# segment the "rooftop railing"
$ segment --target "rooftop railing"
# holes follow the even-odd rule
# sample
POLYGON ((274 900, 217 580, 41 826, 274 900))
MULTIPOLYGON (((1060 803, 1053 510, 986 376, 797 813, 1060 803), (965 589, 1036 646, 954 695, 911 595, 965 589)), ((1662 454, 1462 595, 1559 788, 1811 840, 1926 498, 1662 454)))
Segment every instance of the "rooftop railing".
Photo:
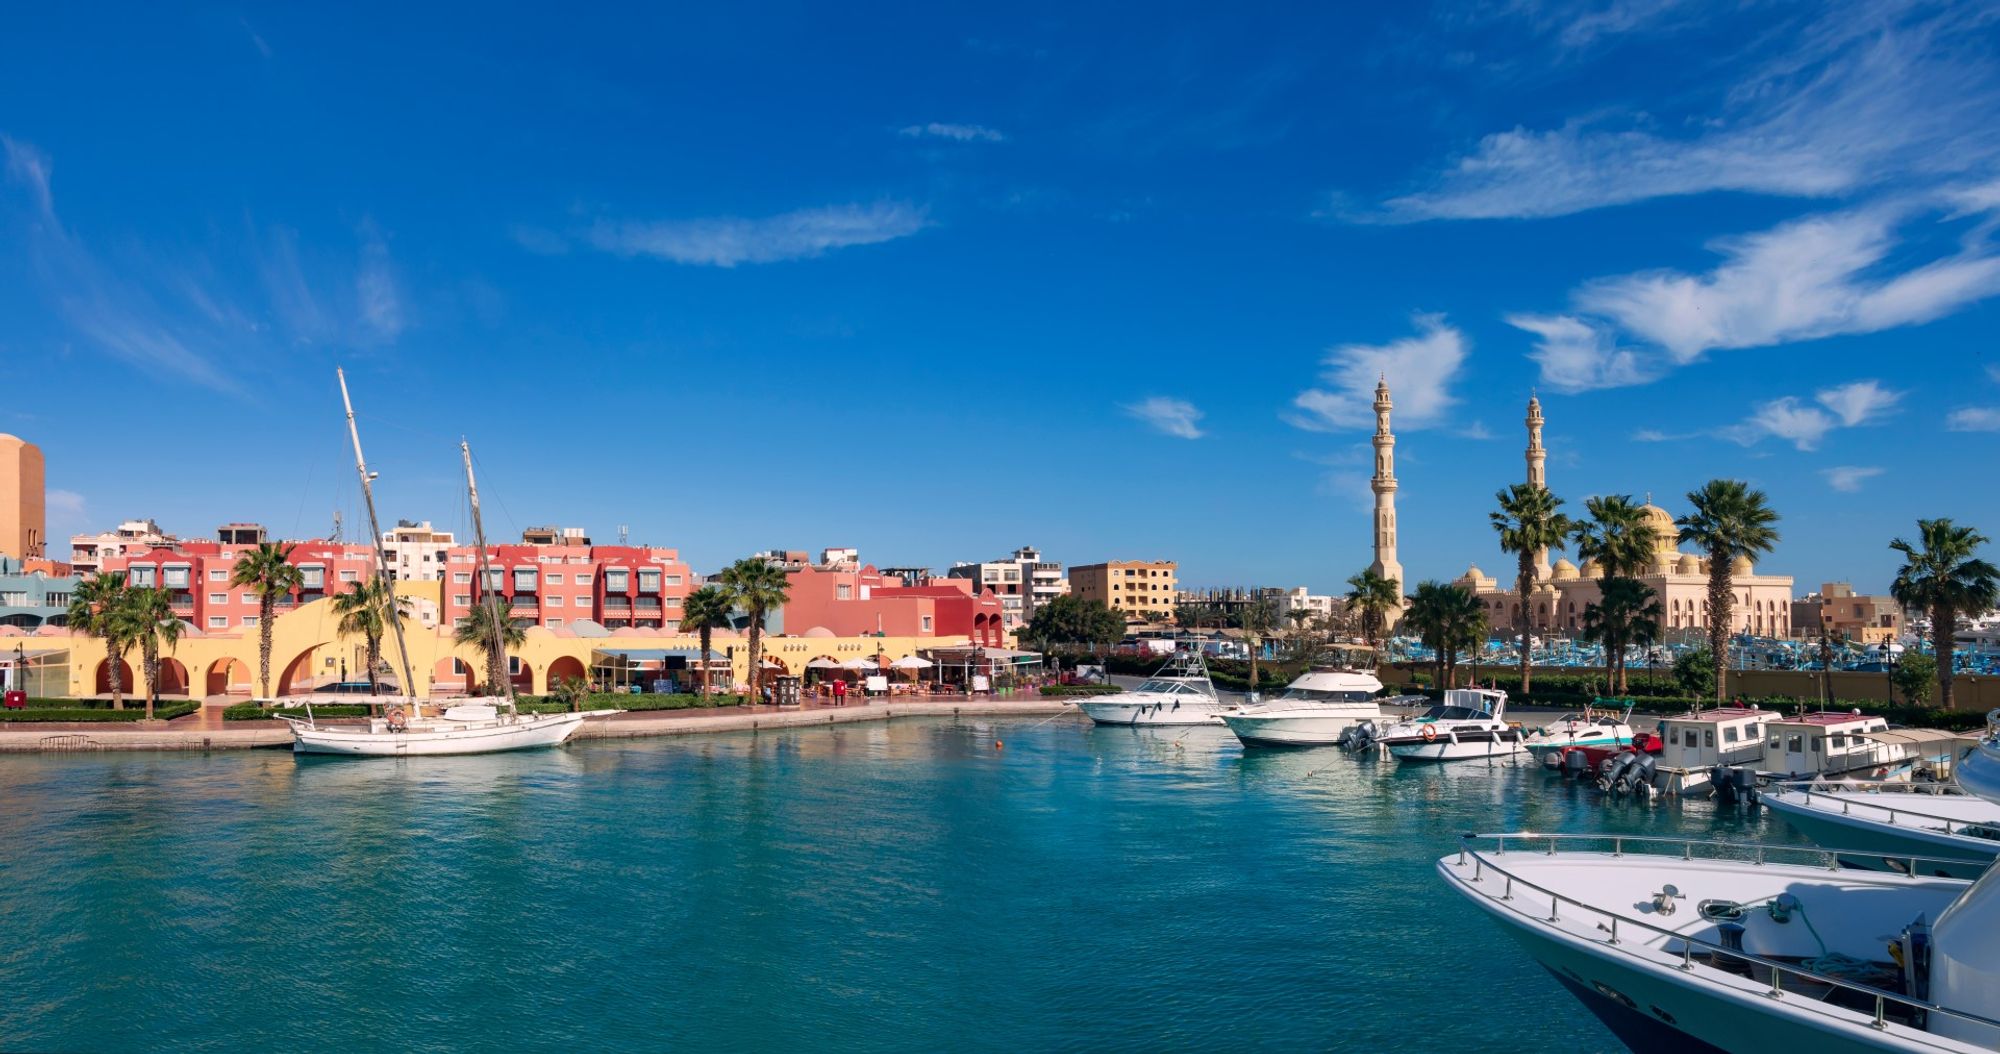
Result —
MULTIPOLYGON (((1664 938, 1659 950, 1672 954, 1677 941, 1681 958, 1678 969, 1691 972, 1699 964, 1716 970, 1715 960, 1734 961, 1764 968, 1769 974, 1767 998, 1785 999, 1784 979, 1789 976, 1816 985, 1853 993, 1874 1007, 1871 1027, 1884 1031, 1891 1023, 1886 1013, 1892 1005, 1907 1011, 1907 1026, 1921 1031, 1930 1014, 2000 1030, 2000 1020, 1954 1009, 1898 993, 1727 946, 1569 897, 1517 875, 1494 858, 1507 854, 1510 839, 1518 851, 1542 847, 1541 855, 1556 856, 1560 845, 1610 843, 1613 856, 1625 856, 1627 844, 1638 846, 1641 855, 1668 856, 1658 848, 1679 849, 1680 859, 1729 859, 1763 866, 1774 857, 1789 857, 1831 871, 1842 871, 1841 856, 1882 858, 1881 854, 1861 851, 1632 835, 1469 832, 1463 835, 1455 868, 1472 867, 1471 884, 1488 881, 1488 871, 1505 882, 1499 901, 1515 901, 1517 889, 1547 900, 1550 906, 1546 921, 1557 923, 1565 906, 1602 918, 1597 928, 1606 946, 1622 946, 1621 927, 1664 938), (1474 847, 1477 840, 1493 840, 1494 848, 1490 855, 1474 847), (1698 964, 1694 957, 1699 949, 1710 961, 1698 964)), ((1886 858, 1908 862, 1905 881, 1914 878, 1919 862, 1963 867, 1965 860, 1913 855, 1886 858)), ((1531 917, 1539 909, 1515 908, 1516 913, 1531 917)), ((1864 1014, 1835 1003, 1836 1008, 1864 1014)))

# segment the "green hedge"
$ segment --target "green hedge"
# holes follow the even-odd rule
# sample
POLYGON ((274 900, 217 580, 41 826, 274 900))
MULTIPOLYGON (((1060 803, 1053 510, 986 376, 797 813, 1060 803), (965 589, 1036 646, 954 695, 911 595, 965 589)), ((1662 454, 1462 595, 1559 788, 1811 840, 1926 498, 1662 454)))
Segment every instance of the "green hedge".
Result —
POLYGON ((1082 696, 1095 696, 1121 693, 1124 689, 1114 685, 1100 685, 1078 684, 1074 685, 1051 684, 1040 687, 1039 691, 1042 696, 1049 697, 1082 696))
MULTIPOLYGON (((306 708, 302 705, 267 707, 255 701, 247 701, 226 707, 222 714, 225 721, 257 720, 274 718, 282 714, 287 716, 306 717, 306 708)), ((312 706, 313 717, 346 717, 367 716, 370 708, 364 704, 328 704, 312 706)))
MULTIPOLYGON (((583 710, 607 710, 650 711, 692 709, 738 706, 748 701, 745 697, 733 695, 663 694, 637 694, 591 693, 582 704, 583 710)), ((552 696, 523 696, 517 696, 516 703, 521 712, 548 713, 569 711, 569 704, 552 696)))
MULTIPOLYGON (((81 722, 102 723, 127 723, 140 721, 146 718, 143 699, 135 705, 129 701, 127 710, 79 706, 75 700, 36 700, 41 704, 59 703, 68 705, 53 705, 31 706, 26 709, 0 709, 0 721, 19 723, 81 722)), ((159 703, 155 708, 155 719, 169 720, 195 712, 202 705, 192 699, 159 703)))

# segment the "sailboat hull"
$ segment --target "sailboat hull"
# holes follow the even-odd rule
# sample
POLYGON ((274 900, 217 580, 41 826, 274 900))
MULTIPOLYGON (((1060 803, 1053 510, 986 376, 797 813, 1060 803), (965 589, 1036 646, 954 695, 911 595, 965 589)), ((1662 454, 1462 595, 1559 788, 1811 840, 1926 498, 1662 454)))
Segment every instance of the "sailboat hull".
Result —
POLYGON ((309 727, 303 722, 293 721, 294 753, 360 757, 440 756, 482 754, 555 746, 567 741, 581 726, 586 714, 567 713, 544 715, 523 715, 513 721, 484 722, 444 728, 445 722, 427 722, 402 733, 361 726, 333 726, 309 727))

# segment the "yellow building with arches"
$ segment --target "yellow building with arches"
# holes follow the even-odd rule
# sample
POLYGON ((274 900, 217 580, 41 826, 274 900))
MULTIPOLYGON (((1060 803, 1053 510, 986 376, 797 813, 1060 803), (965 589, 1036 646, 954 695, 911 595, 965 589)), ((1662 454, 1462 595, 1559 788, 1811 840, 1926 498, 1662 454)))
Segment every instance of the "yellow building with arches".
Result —
MULTIPOLYGON (((700 642, 695 635, 652 630, 622 629, 594 635, 529 626, 523 645, 509 650, 511 671, 517 692, 540 695, 568 677, 588 678, 591 668, 616 655, 674 655, 693 667, 700 642)), ((365 680, 365 641, 357 635, 340 635, 332 599, 321 599, 286 611, 272 620, 271 695, 279 697, 305 694, 343 679, 365 680)), ((257 678, 260 637, 255 626, 226 632, 188 632, 173 649, 162 653, 161 695, 251 698, 260 694, 257 678)), ((396 593, 411 602, 404 630, 416 696, 463 694, 477 679, 485 661, 475 648, 457 645, 437 618, 444 583, 433 581, 398 581, 396 593)), ((763 643, 770 673, 804 674, 808 663, 821 657, 840 662, 880 655, 891 661, 928 649, 966 646, 967 637, 766 636, 763 643)), ((68 650, 69 696, 80 697, 109 693, 110 672, 102 640, 47 631, 32 637, 34 646, 45 649, 59 639, 68 650)), ((747 636, 726 631, 713 633, 711 658, 730 667, 734 684, 748 684, 747 636)), ((136 649, 124 656, 120 676, 127 695, 143 692, 136 649)), ((392 634, 384 639, 381 650, 395 682, 402 681, 400 660, 392 634)))

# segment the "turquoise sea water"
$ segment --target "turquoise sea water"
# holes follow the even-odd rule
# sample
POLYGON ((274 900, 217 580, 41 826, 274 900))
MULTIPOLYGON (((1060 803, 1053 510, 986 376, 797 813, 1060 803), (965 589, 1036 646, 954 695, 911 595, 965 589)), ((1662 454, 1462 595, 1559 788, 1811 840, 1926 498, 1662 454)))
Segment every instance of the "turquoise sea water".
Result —
POLYGON ((1405 769, 1328 750, 1245 753, 1225 729, 1097 730, 1080 721, 938 719, 705 738, 590 742, 542 753, 407 761, 297 760, 286 752, 0 757, 0 1049, 63 1050, 1172 1050, 1611 1050, 1618 1044, 1478 911, 1443 891, 1431 868, 1466 829, 1593 830, 1791 839, 1780 823, 1700 803, 1610 806, 1527 765, 1405 769))

